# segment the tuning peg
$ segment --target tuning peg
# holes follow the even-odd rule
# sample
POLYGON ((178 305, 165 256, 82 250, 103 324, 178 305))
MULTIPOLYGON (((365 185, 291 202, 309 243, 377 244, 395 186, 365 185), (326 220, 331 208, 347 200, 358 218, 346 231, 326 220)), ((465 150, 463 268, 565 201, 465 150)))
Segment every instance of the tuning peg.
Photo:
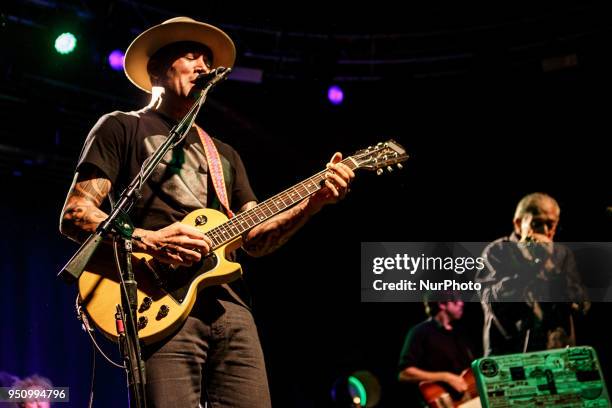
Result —
POLYGON ((399 170, 403 169, 403 165, 401 163, 397 163, 397 167, 399 170))
POLYGON ((380 169, 377 169, 376 174, 380 176, 381 175, 382 175, 384 171, 382 168, 378 168, 380 169))
POLYGON ((390 166, 387 166, 387 169, 390 174, 393 170, 394 169, 390 166))

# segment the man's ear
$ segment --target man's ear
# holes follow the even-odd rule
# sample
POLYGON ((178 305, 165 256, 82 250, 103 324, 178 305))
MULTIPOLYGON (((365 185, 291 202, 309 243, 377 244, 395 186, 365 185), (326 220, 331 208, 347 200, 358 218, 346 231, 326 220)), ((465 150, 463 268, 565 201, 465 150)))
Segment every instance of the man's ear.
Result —
POLYGON ((149 75, 150 81, 153 87, 159 84, 159 76, 155 75, 150 73, 149 75))
POLYGON ((154 84, 158 82, 162 73, 160 73, 162 62, 156 59, 150 59, 147 65, 147 71, 149 75, 151 83, 154 84))
POLYGON ((514 232, 519 235, 521 235, 521 226, 522 218, 515 218, 513 221, 514 228, 514 232))

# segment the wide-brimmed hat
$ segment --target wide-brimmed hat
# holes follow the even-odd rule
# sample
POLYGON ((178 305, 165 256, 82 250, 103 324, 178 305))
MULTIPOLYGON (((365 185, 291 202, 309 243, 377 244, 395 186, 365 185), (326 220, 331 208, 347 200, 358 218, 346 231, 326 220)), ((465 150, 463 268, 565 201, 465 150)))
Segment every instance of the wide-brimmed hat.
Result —
POLYGON ((147 70, 147 66, 150 58, 153 54, 166 45, 177 42, 188 41, 200 43, 208 47, 212 53, 212 69, 221 66, 228 68, 233 66, 236 54, 234 43, 227 34, 218 28, 208 24, 196 21, 187 17, 176 17, 150 28, 139 35, 130 45, 125 53, 124 67, 126 75, 134 85, 147 92, 151 92, 152 86, 147 70))

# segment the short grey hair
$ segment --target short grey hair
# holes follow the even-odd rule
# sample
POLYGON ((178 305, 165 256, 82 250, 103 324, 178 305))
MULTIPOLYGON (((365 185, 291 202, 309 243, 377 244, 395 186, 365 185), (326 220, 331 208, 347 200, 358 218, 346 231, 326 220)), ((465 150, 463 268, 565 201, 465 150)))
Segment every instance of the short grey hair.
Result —
POLYGON ((525 196, 520 200, 516 208, 514 219, 518 219, 522 218, 525 213, 535 213, 534 209, 539 208, 541 202, 546 200, 550 200, 556 208, 558 213, 560 214, 560 208, 556 200, 552 197, 546 193, 536 192, 537 193, 532 193, 525 196))

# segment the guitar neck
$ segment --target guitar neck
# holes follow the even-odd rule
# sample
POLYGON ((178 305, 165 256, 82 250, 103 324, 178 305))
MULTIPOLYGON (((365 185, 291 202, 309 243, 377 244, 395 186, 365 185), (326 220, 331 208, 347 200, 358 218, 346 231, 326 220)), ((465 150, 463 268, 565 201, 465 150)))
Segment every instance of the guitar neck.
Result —
MULTIPOLYGON (((214 250, 235 239, 256 226, 266 221, 275 215, 302 201, 322 188, 324 184, 325 177, 324 175, 327 170, 323 170, 307 179, 268 199, 248 210, 238 214, 226 222, 206 232, 206 235, 212 240, 214 250)), ((358 166, 351 156, 341 162, 354 171, 358 166)))

